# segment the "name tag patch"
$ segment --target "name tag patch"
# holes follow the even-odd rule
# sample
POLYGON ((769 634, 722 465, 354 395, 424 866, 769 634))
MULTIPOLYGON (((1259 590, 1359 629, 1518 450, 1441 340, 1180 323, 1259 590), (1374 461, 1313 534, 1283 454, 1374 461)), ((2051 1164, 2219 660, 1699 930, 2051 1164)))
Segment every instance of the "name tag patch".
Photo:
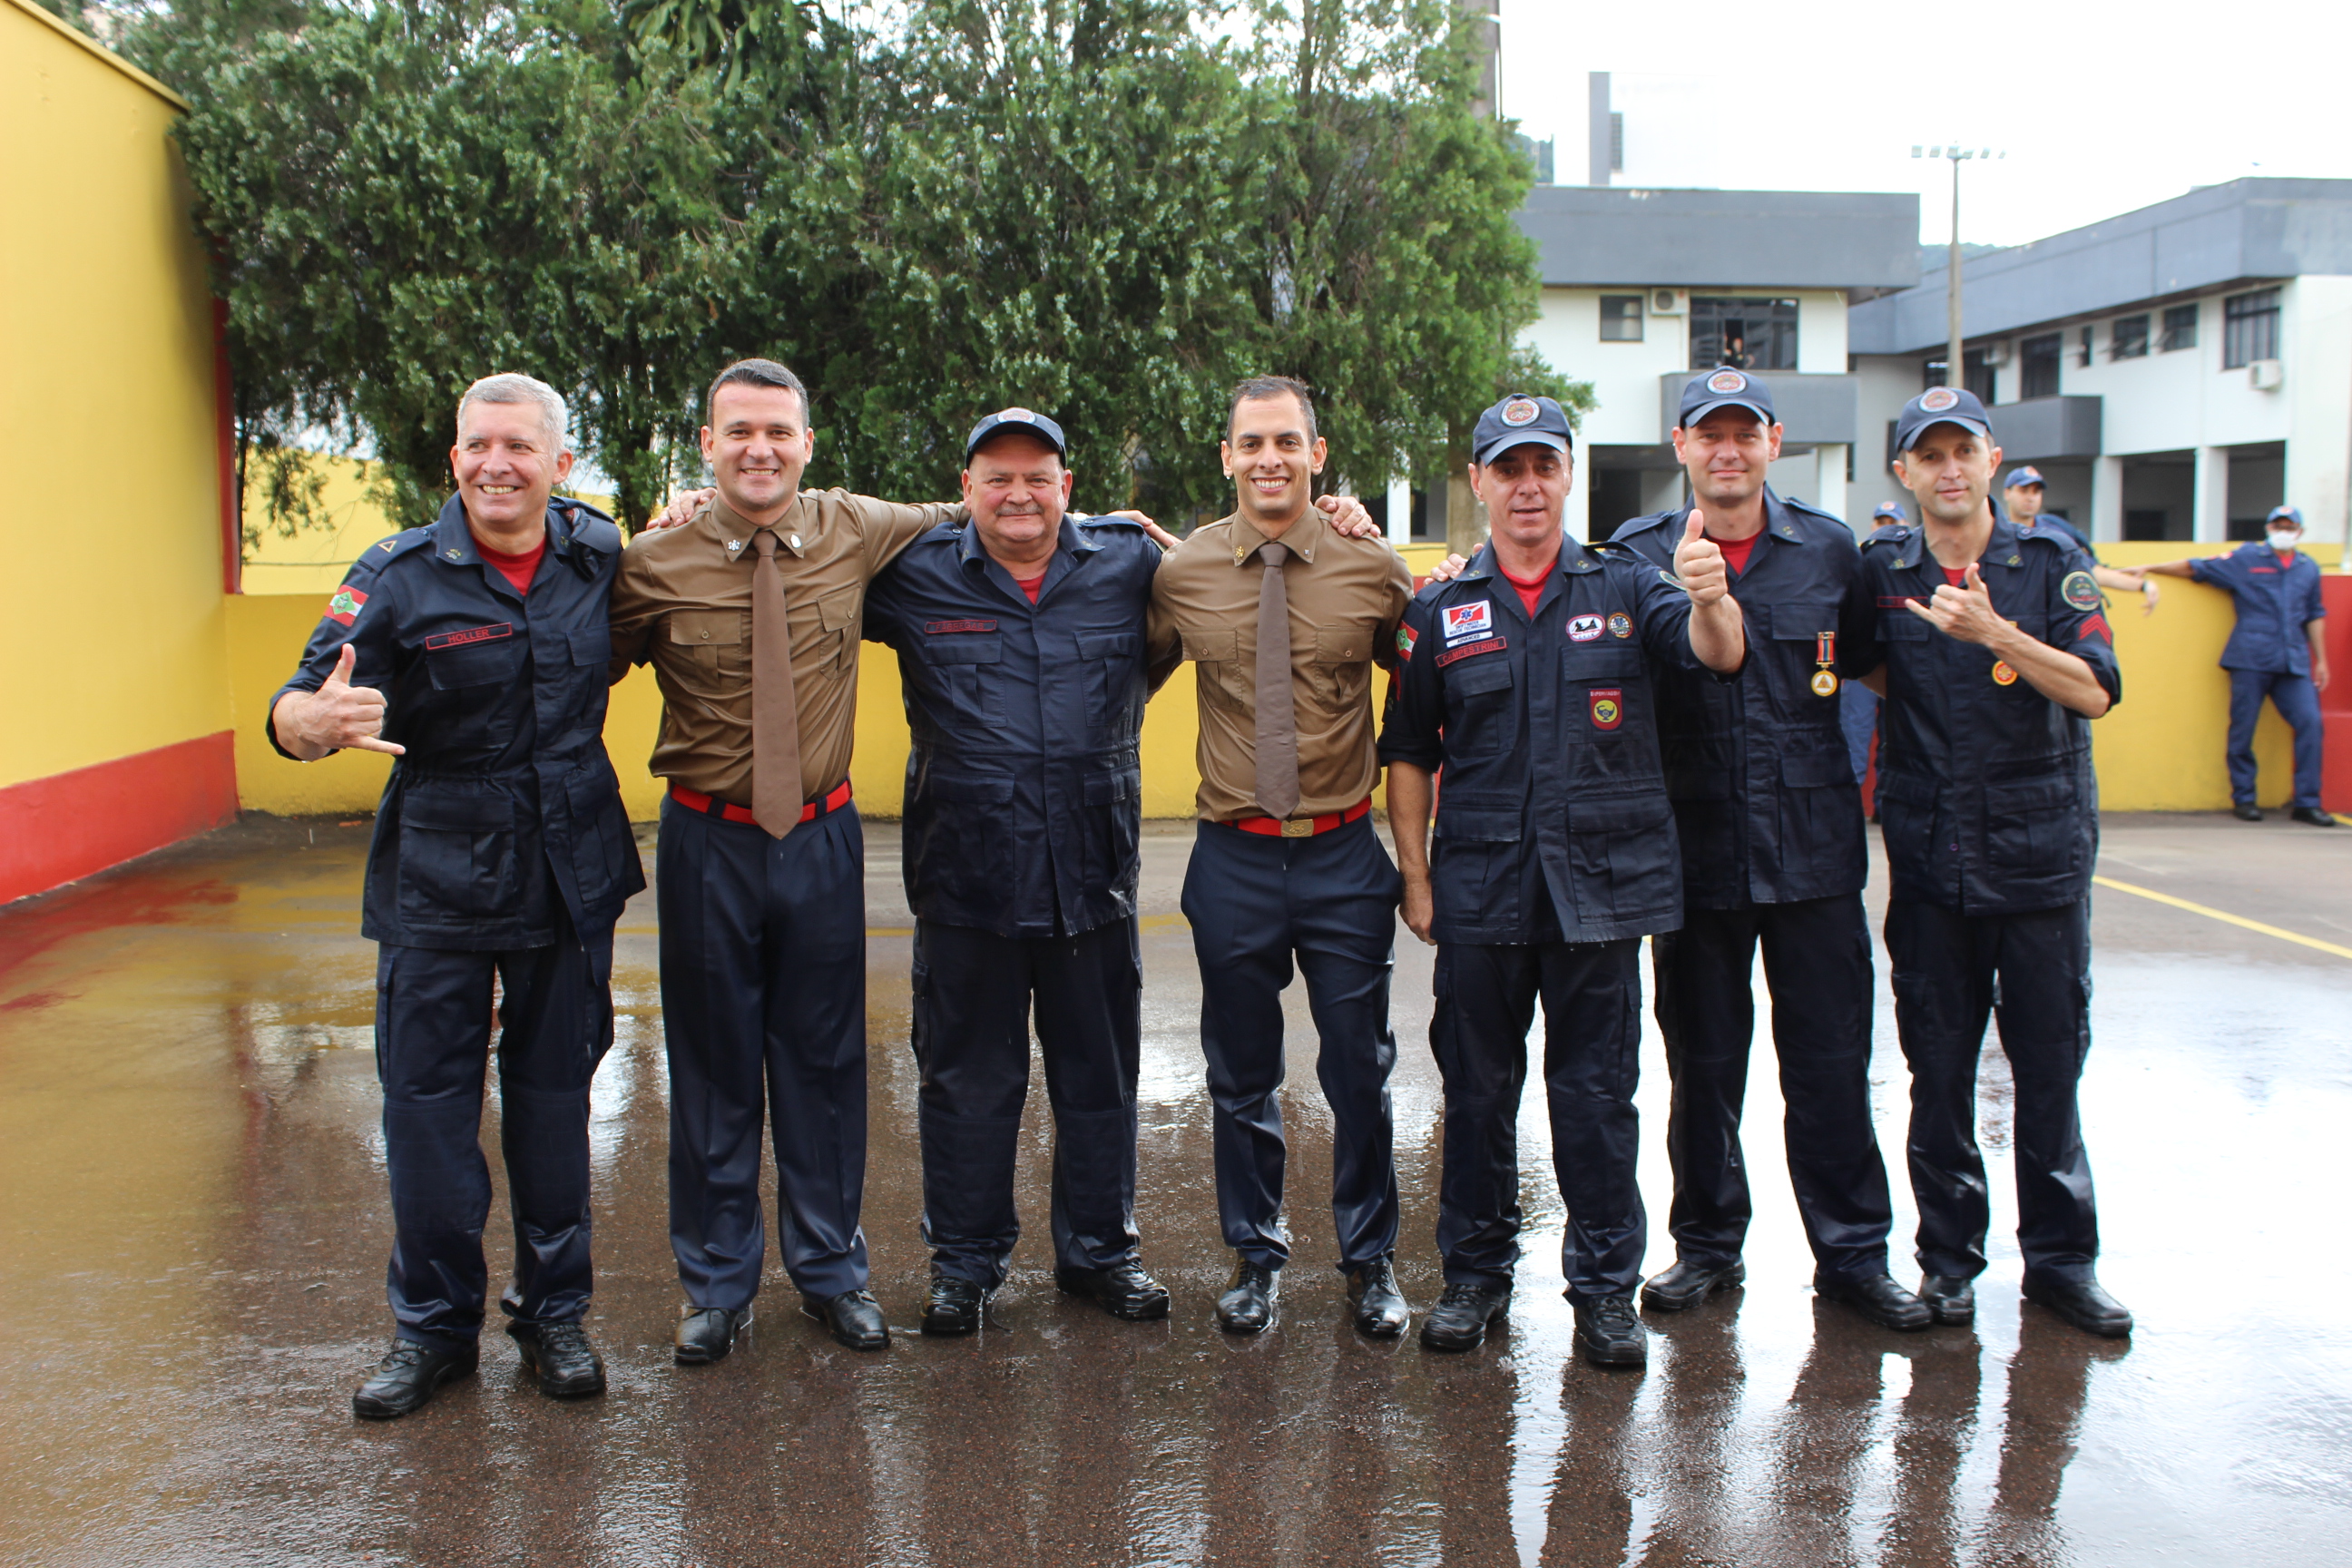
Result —
POLYGON ((511 624, 501 623, 427 637, 425 646, 429 649, 441 649, 511 637, 514 634, 511 624))
POLYGON ((1588 691, 1589 714, 1594 728, 1612 731, 1621 725, 1623 714, 1622 688, 1594 688, 1588 691))
POLYGON ((1579 615, 1570 618, 1567 624, 1567 635, 1572 640, 1579 642, 1597 640, 1602 634, 1604 626, 1603 617, 1596 615, 1579 615))
POLYGON ((1439 656, 1436 661, 1437 667, 1442 668, 1456 660, 1473 656, 1504 650, 1507 646, 1507 639, 1500 636, 1488 638, 1449 648, 1439 656))
POLYGON ((960 619, 928 622, 925 626, 926 634, 933 636, 964 633, 991 632, 997 630, 999 624, 995 619, 960 619))
POLYGON ((1469 638, 1486 636, 1491 631, 1491 602, 1482 601, 1446 607, 1443 613, 1444 636, 1449 645, 1469 638))

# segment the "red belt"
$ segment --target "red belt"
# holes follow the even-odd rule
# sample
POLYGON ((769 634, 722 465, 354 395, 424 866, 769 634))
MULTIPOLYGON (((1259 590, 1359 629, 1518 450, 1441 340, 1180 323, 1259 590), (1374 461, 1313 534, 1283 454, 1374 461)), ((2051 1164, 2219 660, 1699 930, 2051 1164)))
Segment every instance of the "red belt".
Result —
POLYGON ((1297 838, 1318 836, 1361 819, 1370 812, 1371 804, 1368 797, 1342 812, 1307 818, 1278 819, 1263 816, 1235 819, 1222 825, 1236 829, 1263 836, 1297 838))
MULTIPOLYGON (((756 817, 751 808, 718 801, 710 796, 673 783, 668 791, 671 799, 692 810, 735 823, 756 825, 756 817)), ((852 799, 852 785, 845 779, 838 787, 820 800, 804 804, 798 819, 801 824, 845 807, 852 799)))

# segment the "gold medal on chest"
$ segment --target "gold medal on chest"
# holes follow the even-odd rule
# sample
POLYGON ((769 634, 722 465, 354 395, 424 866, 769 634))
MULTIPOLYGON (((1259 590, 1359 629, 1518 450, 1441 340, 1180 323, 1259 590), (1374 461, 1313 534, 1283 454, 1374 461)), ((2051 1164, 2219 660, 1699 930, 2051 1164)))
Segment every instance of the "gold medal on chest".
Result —
POLYGON ((1836 674, 1828 668, 1820 668, 1811 679, 1811 687, 1815 694, 1822 698, 1832 697, 1839 689, 1840 682, 1836 674))

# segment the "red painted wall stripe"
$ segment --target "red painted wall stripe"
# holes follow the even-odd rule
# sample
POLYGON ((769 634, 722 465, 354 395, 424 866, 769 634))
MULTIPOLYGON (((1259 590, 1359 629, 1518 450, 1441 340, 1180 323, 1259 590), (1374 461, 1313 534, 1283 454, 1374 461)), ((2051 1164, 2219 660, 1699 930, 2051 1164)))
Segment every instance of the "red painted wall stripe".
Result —
POLYGON ((43 892, 235 819, 237 805, 232 734, 224 731, 77 770, 0 788, 0 903, 43 892))

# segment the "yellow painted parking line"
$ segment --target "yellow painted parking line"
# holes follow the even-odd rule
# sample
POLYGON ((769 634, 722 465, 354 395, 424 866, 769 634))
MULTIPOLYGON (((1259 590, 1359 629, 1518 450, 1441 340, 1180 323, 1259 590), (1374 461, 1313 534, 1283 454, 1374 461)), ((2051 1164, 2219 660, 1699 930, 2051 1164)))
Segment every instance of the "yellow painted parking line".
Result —
POLYGON ((2100 886, 2143 898, 2248 930, 2351 960, 2352 949, 2258 921, 2154 890, 2095 875, 2092 880, 2100 886))

